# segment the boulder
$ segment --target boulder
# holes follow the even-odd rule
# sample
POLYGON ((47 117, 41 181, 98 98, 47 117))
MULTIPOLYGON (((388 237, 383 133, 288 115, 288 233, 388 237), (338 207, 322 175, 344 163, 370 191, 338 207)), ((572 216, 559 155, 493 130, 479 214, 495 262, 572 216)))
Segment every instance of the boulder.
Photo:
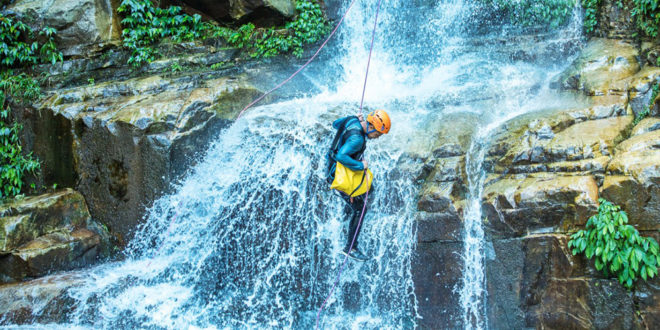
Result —
POLYGON ((39 277, 54 271, 67 270, 86 266, 95 262, 98 258, 108 254, 108 233, 96 222, 91 219, 85 202, 81 194, 70 189, 66 189, 56 193, 32 197, 3 204, 0 208, 0 276, 0 282, 10 282, 19 281, 29 277, 39 277))
MULTIPOLYGON (((70 145, 59 145, 60 153, 73 156, 72 163, 78 189, 85 197, 92 215, 106 225, 122 239, 130 238, 144 211, 144 207, 168 189, 170 182, 181 175, 193 163, 197 153, 204 149, 217 134, 231 123, 243 106, 262 94, 261 90, 250 83, 245 76, 199 80, 194 76, 171 78, 149 76, 124 81, 103 83, 54 91, 40 103, 35 106, 39 112, 51 113, 56 117, 66 120, 71 128, 63 141, 71 141, 70 145)), ((32 116, 30 127, 46 127, 49 123, 43 121, 48 117, 32 116)), ((46 170, 60 166, 57 162, 42 164, 46 170)), ((34 131, 35 141, 43 132, 34 131)))
POLYGON ((587 121, 571 124, 571 120, 565 120, 565 127, 557 126, 552 126, 543 119, 532 121, 522 134, 512 131, 513 139, 502 139, 506 148, 498 145, 494 147, 506 150, 504 155, 496 161, 496 170, 504 172, 510 167, 520 165, 561 162, 568 161, 577 161, 612 155, 615 145, 622 140, 632 123, 632 115, 587 121))
POLYGON ((120 20, 115 11, 117 2, 109 0, 52 0, 48 1, 38 0, 17 0, 5 9, 5 13, 14 14, 20 19, 34 28, 39 29, 47 26, 57 29, 56 43, 65 56, 84 56, 91 49, 101 49, 107 44, 119 44, 121 33, 120 20))
POLYGON ((574 124, 591 120, 606 119, 626 115, 627 97, 608 95, 610 96, 591 97, 587 104, 582 107, 572 108, 552 108, 524 114, 511 119, 499 127, 492 135, 488 155, 493 156, 503 156, 520 145, 530 145, 535 142, 546 143, 553 139, 556 134, 565 130, 574 124))
POLYGON ((658 130, 660 129, 660 118, 652 117, 648 118, 646 118, 640 121, 633 129, 631 133, 631 136, 635 136, 653 131, 658 130))
POLYGON ((81 194, 70 189, 66 189, 55 193, 30 197, 20 200, 11 200, 0 205, 0 251, 6 252, 11 251, 45 234, 56 231, 62 228, 85 228, 90 220, 90 216, 84 199, 81 194))
POLYGON ((616 83, 622 80, 631 77, 639 71, 641 67, 637 60, 639 54, 637 48, 631 43, 620 40, 592 38, 579 56, 566 71, 561 74, 553 86, 566 90, 578 90, 588 95, 624 95, 627 91, 624 86, 616 83))
POLYGON ((96 233, 83 228, 69 232, 54 232, 39 237, 15 249, 9 254, 0 257, 0 264, 3 270, 0 274, 5 282, 10 282, 30 277, 39 277, 55 271, 69 270, 86 266, 94 263, 100 255, 101 237, 96 233))
POLYGON ((657 85, 660 80, 660 68, 653 66, 646 66, 632 77, 622 80, 616 83, 620 89, 628 90, 629 96, 629 105, 635 117, 637 117, 642 113, 649 109, 652 101, 651 98, 653 95, 653 86, 657 85))
POLYGON ((539 174, 520 177, 508 176, 490 183, 484 188, 482 204, 486 230, 495 237, 515 237, 532 233, 553 232, 564 232, 571 230, 584 223, 589 216, 597 210, 598 188, 596 181, 592 176, 564 176, 549 174, 539 174))
POLYGON ((461 285, 462 275, 461 267, 462 263, 461 255, 462 247, 461 242, 437 242, 433 243, 418 243, 414 252, 411 269, 415 292, 421 319, 417 320, 418 326, 423 329, 462 328, 461 306, 457 303, 460 299, 460 294, 457 289, 461 285))
POLYGON ((552 234, 542 234, 513 239, 493 241, 493 254, 486 262, 486 271, 488 275, 488 285, 489 303, 487 307, 490 326, 494 328, 520 328, 579 329, 632 328, 634 317, 634 306, 632 296, 614 279, 604 279, 600 273, 596 273, 592 266, 587 267, 583 256, 573 256, 567 245, 568 236, 552 234))
POLYGON ((607 168, 607 173, 601 191, 601 196, 621 206, 628 214, 630 223, 635 225, 639 230, 655 230, 660 229, 660 151, 660 129, 636 135, 617 146, 615 155, 607 168))
POLYGON ((61 323, 66 322, 66 316, 75 306, 75 300, 67 295, 67 290, 81 285, 84 280, 83 274, 75 273, 69 273, 62 275, 56 275, 21 283, 0 285, 0 325, 18 325, 40 323, 44 324, 61 323))

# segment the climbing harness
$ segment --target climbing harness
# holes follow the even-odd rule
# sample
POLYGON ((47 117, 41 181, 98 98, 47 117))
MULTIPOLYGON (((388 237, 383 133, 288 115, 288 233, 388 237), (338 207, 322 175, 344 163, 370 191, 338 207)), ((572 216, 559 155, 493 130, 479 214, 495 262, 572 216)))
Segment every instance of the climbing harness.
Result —
MULTIPOLYGON (((362 222, 368 200, 369 189, 367 189, 361 214, 349 248, 330 292, 323 302, 317 314, 316 321, 316 329, 319 329, 319 322, 321 313, 327 302, 332 295, 337 286, 344 268, 346 264, 351 251, 352 251, 354 244, 362 222)), ((362 113, 364 97, 365 93, 371 57, 374 43, 379 11, 382 0, 379 0, 377 6, 375 17, 374 26, 372 32, 372 36, 366 71, 359 111, 362 113)), ((353 2, 351 4, 352 7, 353 2)))

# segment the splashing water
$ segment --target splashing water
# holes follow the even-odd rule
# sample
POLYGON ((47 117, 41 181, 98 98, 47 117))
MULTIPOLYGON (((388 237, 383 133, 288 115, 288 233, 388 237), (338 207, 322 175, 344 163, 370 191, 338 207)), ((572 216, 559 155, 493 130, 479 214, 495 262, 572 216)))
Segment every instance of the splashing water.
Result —
MULTIPOLYGON (((463 311, 462 323, 465 328, 481 329, 488 328, 486 308, 488 302, 486 288, 485 263, 485 239, 482 216, 481 199, 487 174, 484 168, 484 163, 492 133, 507 121, 522 114, 538 110, 567 107, 579 102, 571 96, 562 96, 548 89, 551 79, 561 72, 571 60, 564 60, 557 63, 554 68, 547 69, 541 74, 536 73, 532 75, 521 74, 520 63, 516 64, 517 67, 503 66, 504 86, 506 98, 490 103, 492 112, 486 114, 478 128, 466 155, 466 171, 468 182, 467 204, 463 212, 464 224, 463 275, 460 291, 460 301, 463 311), (528 85, 531 80, 535 85, 528 85)), ((570 23, 565 29, 556 34, 566 39, 556 39, 547 41, 562 46, 581 39, 581 18, 577 2, 570 23)))
MULTIPOLYGON (((127 250, 125 260, 91 268, 82 284, 68 291, 76 305, 60 326, 70 327, 149 328, 313 328, 317 310, 331 287, 343 259, 339 253, 345 242, 348 224, 344 222, 342 200, 329 191, 323 177, 325 150, 334 134, 329 125, 335 118, 355 113, 362 86, 376 3, 358 3, 347 17, 339 41, 327 52, 339 55, 313 65, 307 73, 325 91, 317 95, 254 108, 220 134, 204 158, 176 188, 174 194, 156 200, 127 250)), ((415 225, 417 185, 410 176, 397 170, 395 165, 406 160, 406 152, 429 136, 423 130, 427 123, 457 111, 480 114, 482 126, 468 154, 467 168, 471 199, 465 217, 464 277, 461 293, 465 327, 486 328, 483 262, 483 233, 479 202, 485 175, 482 166, 489 133, 507 119, 556 97, 547 89, 547 82, 558 70, 531 63, 513 61, 490 46, 475 47, 470 35, 465 34, 472 10, 469 0, 429 1, 388 0, 383 3, 365 101, 367 109, 386 108, 394 120, 390 134, 370 143, 365 155, 376 177, 360 239, 360 248, 371 259, 364 263, 348 262, 335 295, 331 297, 321 319, 321 328, 415 328, 419 317, 411 270, 411 259, 415 249, 415 225)))

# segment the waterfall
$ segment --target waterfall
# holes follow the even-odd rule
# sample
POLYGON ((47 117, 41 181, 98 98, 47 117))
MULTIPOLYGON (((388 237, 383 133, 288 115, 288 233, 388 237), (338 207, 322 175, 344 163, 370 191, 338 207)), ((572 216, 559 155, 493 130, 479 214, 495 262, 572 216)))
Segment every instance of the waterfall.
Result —
MULTIPOLYGON (((486 308, 488 301, 486 285, 485 263, 487 255, 483 224, 487 219, 482 218, 481 199, 487 175, 485 163, 491 135, 507 121, 522 114, 539 110, 573 106, 577 101, 570 96, 562 96, 548 88, 552 79, 570 63, 571 55, 568 58, 558 62, 552 67, 527 68, 519 62, 517 69, 504 65, 505 79, 501 80, 502 94, 507 96, 499 101, 490 103, 491 112, 485 114, 472 139, 466 158, 466 169, 468 192, 466 206, 463 213, 464 223, 463 244, 463 276, 460 288, 460 303, 463 310, 462 323, 465 328, 483 329, 488 327, 486 308), (534 74, 528 82, 523 81, 529 72, 534 74), (533 81, 536 86, 530 86, 529 81, 533 81)), ((581 38, 582 23, 579 4, 576 2, 569 24, 546 41, 563 47, 581 38)), ((489 259, 497 257, 490 253, 489 259)))
MULTIPOLYGON (((332 286, 341 263, 347 228, 341 199, 330 191, 323 178, 325 152, 334 134, 329 125, 334 119, 356 113, 361 93, 376 2, 358 2, 347 17, 338 39, 330 44, 322 60, 313 64, 304 74, 323 91, 318 94, 255 107, 221 133, 199 163, 175 187, 174 192, 155 201, 125 252, 126 259, 89 268, 82 284, 68 291, 74 306, 59 326, 91 328, 313 328, 317 311, 332 286)), ((485 313, 484 237, 481 225, 480 198, 486 174, 482 168, 490 133, 508 118, 559 100, 547 87, 549 81, 568 60, 555 67, 515 60, 501 54, 514 45, 494 46, 482 40, 507 31, 492 31, 485 38, 470 29, 475 24, 471 0, 384 0, 365 97, 366 110, 385 108, 393 119, 391 133, 369 143, 365 156, 376 178, 360 237, 360 248, 370 259, 363 263, 349 261, 337 288, 321 317, 321 327, 345 329, 415 328, 420 318, 411 270, 411 259, 416 248, 415 219, 418 183, 396 166, 407 161, 407 152, 412 148, 434 142, 424 130, 428 122, 441 120, 445 114, 460 112, 478 114, 482 120, 467 157, 469 200, 465 213, 464 279, 460 288, 464 327, 487 328, 485 313)), ((568 40, 552 42, 572 43, 579 33, 564 33, 568 40)))

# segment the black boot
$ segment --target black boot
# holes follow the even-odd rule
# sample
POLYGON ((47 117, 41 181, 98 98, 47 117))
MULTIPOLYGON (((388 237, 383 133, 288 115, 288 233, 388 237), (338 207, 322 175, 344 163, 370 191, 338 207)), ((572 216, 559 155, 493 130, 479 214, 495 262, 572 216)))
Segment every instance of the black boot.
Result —
POLYGON ((356 248, 353 248, 350 252, 349 254, 348 249, 349 248, 345 248, 342 252, 343 254, 348 256, 358 261, 365 261, 369 259, 361 252, 356 248))

